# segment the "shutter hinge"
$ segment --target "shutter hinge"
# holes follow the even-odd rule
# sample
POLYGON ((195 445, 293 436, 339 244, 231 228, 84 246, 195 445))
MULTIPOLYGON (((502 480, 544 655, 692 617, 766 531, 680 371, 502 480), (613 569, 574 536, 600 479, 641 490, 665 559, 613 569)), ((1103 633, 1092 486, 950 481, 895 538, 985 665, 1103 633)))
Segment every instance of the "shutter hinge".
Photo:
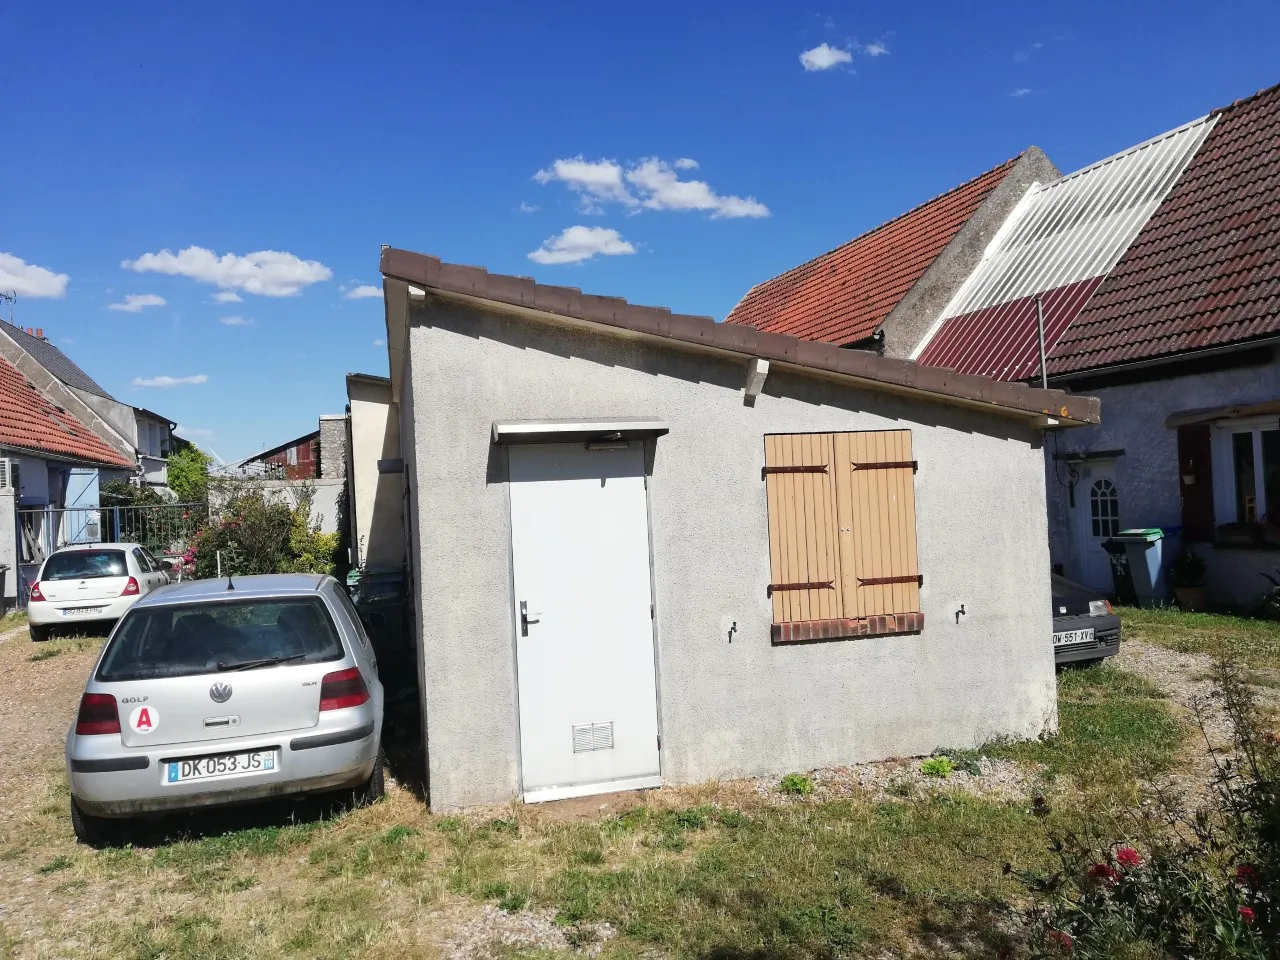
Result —
POLYGON ((655 607, 657 606, 651 602, 650 607, 651 620, 656 618, 655 607))
POLYGON ((762 480, 770 475, 777 474, 828 473, 828 464, 816 464, 814 465, 772 466, 766 466, 761 469, 762 480))
POLYGON ((918 460, 905 461, 867 462, 861 463, 855 462, 850 465, 855 470, 892 469, 900 469, 911 468, 913 473, 918 472, 918 460))
POLYGON ((661 751, 662 745, 662 739, 659 733, 656 738, 657 742, 657 747, 659 751, 661 751))
POLYGON ((826 581, 824 582, 812 582, 777 584, 769 584, 767 588, 767 597, 772 597, 774 592, 802 591, 822 589, 834 589, 834 585, 833 581, 826 581))
POLYGON ((858 582, 859 586, 868 586, 885 585, 916 582, 918 586, 923 586, 923 575, 907 575, 905 576, 870 578, 858 578, 858 582))

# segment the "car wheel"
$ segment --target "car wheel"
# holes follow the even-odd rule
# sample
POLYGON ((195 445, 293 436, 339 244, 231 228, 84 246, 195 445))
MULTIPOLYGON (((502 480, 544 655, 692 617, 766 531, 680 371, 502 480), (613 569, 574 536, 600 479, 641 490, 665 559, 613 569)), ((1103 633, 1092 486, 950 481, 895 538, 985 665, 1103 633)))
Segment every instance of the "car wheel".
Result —
POLYGON ((381 751, 376 760, 372 774, 366 783, 355 791, 354 806, 359 807, 371 805, 382 799, 385 794, 385 785, 383 759, 381 751))
POLYGON ((41 625, 29 624, 29 633, 31 641, 36 642, 44 642, 49 640, 52 635, 52 627, 41 625))
POLYGON ((78 841, 93 847, 112 846, 118 835, 118 823, 108 819, 92 816, 82 812, 73 798, 70 803, 72 827, 78 841))

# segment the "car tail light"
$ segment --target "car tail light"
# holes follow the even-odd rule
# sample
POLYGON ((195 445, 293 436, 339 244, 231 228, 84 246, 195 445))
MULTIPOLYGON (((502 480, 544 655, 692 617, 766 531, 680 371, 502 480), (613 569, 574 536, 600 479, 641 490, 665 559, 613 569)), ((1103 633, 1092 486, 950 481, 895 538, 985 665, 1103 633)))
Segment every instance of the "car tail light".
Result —
POLYGON ((120 734, 121 730, 115 697, 108 694, 85 693, 81 699, 76 726, 76 735, 120 734))
POLYGON ((130 576, 120 596, 134 596, 139 594, 140 590, 138 582, 134 577, 130 576))
POLYGON ((32 585, 29 596, 29 602, 45 601, 45 598, 42 593, 38 582, 32 585))
POLYGON ((319 711, 341 709, 360 705, 370 700, 370 694, 358 667, 354 667, 327 674, 322 678, 319 711))

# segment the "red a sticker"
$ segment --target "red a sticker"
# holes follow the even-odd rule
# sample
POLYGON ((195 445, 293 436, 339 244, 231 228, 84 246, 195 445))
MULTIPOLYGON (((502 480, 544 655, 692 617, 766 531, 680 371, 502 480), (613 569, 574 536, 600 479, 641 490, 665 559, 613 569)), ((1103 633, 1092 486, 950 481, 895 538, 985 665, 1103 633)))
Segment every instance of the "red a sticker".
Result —
POLYGON ((139 734, 149 734, 158 726, 159 718, 159 712, 155 708, 147 706, 141 706, 134 709, 131 713, 129 720, 131 728, 139 734))

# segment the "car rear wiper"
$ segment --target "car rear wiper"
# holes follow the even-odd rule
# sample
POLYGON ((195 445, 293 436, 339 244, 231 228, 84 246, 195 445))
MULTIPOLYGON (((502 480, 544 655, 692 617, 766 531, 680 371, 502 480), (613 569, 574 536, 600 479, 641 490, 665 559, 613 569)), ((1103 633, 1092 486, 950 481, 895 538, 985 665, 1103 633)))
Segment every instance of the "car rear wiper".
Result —
POLYGON ((219 671, 240 671, 275 665, 303 659, 308 655, 304 653, 293 655, 264 658, 239 662, 220 662, 216 665, 219 671))

